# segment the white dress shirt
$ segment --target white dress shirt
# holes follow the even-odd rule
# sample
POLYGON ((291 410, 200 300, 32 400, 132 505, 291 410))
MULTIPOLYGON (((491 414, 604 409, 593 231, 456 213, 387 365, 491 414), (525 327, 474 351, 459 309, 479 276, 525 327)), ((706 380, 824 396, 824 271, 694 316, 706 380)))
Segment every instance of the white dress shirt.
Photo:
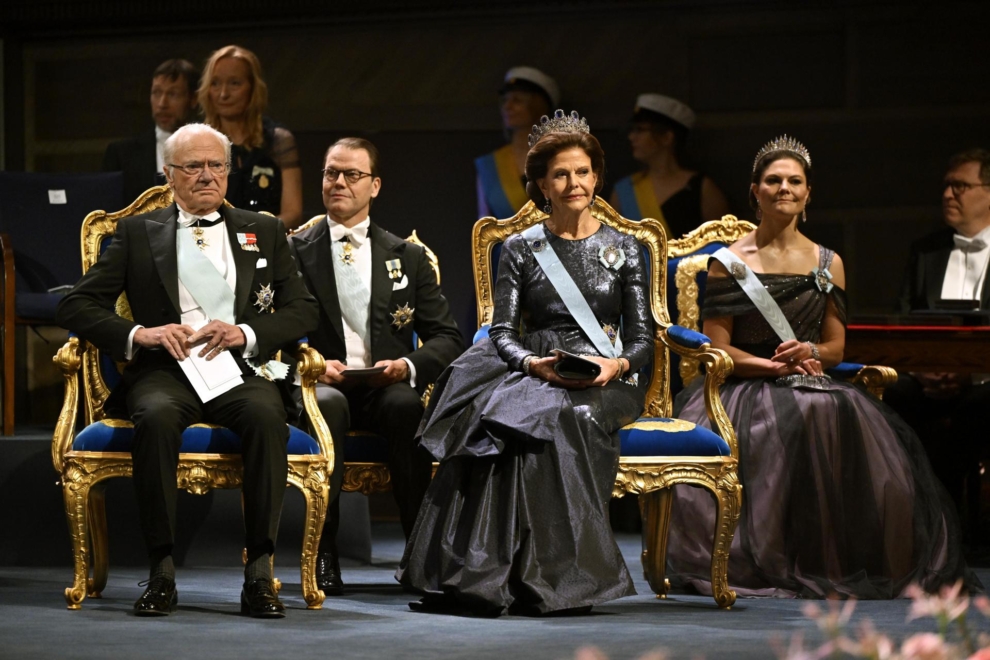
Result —
POLYGON ((971 238, 966 238, 959 234, 954 235, 955 246, 951 251, 944 278, 941 293, 941 299, 980 300, 990 257, 990 226, 971 238))
MULTIPOLYGON (((232 248, 224 221, 211 226, 202 228, 202 236, 206 242, 203 252, 223 277, 232 291, 236 290, 237 273, 232 248)), ((205 312, 180 279, 178 283, 180 310, 180 322, 191 327, 210 320, 205 312)), ((210 221, 220 219, 221 215, 217 211, 203 216, 195 216, 179 208, 178 226, 177 231, 192 232, 190 226, 200 218, 210 221)), ((243 357, 255 357, 257 350, 256 334, 246 323, 237 325, 245 335, 246 343, 240 350, 243 357)), ((131 331, 128 337, 125 357, 130 360, 134 354, 133 340, 135 333, 145 326, 137 325, 131 331)))
MULTIPOLYGON (((346 236, 353 247, 352 255, 353 261, 349 267, 355 268, 370 295, 372 288, 372 265, 371 242, 368 235, 370 224, 370 217, 349 228, 332 220, 328 215, 327 219, 332 243, 341 240, 346 236)), ((372 366, 371 361, 370 346, 366 346, 358 333, 351 328, 346 319, 341 316, 346 349, 346 363, 349 368, 363 368, 372 366)), ((415 388, 415 368, 411 361, 403 357, 409 368, 409 383, 415 388)), ((372 304, 369 295, 368 305, 372 304)), ((334 268, 338 267, 335 263, 334 268)))
POLYGON ((155 129, 156 143, 156 173, 160 174, 163 172, 164 164, 164 155, 163 151, 165 142, 172 134, 172 132, 165 131, 156 125, 155 129))

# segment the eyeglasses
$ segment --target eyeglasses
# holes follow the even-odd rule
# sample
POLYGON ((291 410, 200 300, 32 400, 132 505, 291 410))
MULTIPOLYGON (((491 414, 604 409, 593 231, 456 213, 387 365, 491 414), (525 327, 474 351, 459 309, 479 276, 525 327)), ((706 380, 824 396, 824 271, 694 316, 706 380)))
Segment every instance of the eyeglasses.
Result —
POLYGON ((223 176, 228 172, 230 166, 228 162, 214 161, 210 161, 206 163, 191 163, 184 165, 169 163, 166 165, 180 170, 189 176, 198 177, 208 168, 213 175, 218 177, 223 176))
POLYGON ((974 183, 958 180, 949 179, 944 181, 942 190, 944 191, 945 187, 950 187, 954 196, 960 196, 972 188, 981 187, 990 187, 990 184, 980 183, 974 183))
POLYGON ((374 174, 362 172, 358 170, 338 170, 331 168, 326 168, 322 170, 324 181, 331 183, 335 183, 341 174, 347 183, 354 184, 361 180, 362 178, 374 176, 374 174))

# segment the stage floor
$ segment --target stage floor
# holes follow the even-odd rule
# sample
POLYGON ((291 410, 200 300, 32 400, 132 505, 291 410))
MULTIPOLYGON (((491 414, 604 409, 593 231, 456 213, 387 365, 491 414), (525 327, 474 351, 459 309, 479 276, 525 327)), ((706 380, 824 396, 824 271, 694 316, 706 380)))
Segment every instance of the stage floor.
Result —
MULTIPOLYGON (((142 591, 136 584, 147 575, 134 567, 112 568, 103 599, 84 601, 82 611, 66 611, 62 593, 71 580, 69 564, 58 568, 0 567, 0 658, 208 658, 215 660, 226 658, 365 658, 373 660, 392 658, 573 658, 576 650, 585 645, 597 646, 612 660, 636 658, 652 650, 665 649, 668 658, 775 658, 773 638, 785 645, 793 633, 801 631, 807 643, 821 640, 815 625, 800 613, 805 601, 774 599, 740 599, 730 611, 718 611, 710 598, 676 595, 665 601, 654 599, 640 573, 638 536, 622 535, 619 543, 636 581, 637 594, 596 608, 589 616, 537 619, 512 616, 493 620, 410 612, 407 603, 414 598, 402 591, 392 577, 402 550, 401 532, 396 524, 375 524, 372 565, 343 565, 346 595, 327 599, 321 611, 306 611, 299 587, 298 565, 281 555, 277 572, 283 583, 283 599, 290 612, 284 620, 262 621, 239 616, 238 602, 242 573, 236 566, 182 568, 178 569, 179 611, 164 619, 140 619, 131 615, 131 605, 142 591)), ((933 620, 906 621, 908 600, 860 602, 852 623, 868 618, 880 629, 899 641, 914 632, 935 630, 933 620)), ((987 621, 975 613, 968 622, 989 632, 987 621)), ((985 585, 990 583, 990 569, 977 570, 985 585)))

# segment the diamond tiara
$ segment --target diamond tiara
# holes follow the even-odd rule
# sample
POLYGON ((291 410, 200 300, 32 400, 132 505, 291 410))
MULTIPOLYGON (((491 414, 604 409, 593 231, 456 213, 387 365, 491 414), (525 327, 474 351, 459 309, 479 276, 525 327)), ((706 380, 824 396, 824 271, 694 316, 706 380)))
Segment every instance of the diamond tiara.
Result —
POLYGON ((789 152, 798 156, 810 167, 811 163, 810 153, 804 145, 795 139, 785 134, 767 143, 756 155, 753 166, 753 172, 755 172, 760 159, 765 155, 772 152, 781 151, 789 152))
POLYGON ((586 119, 580 116, 577 111, 573 111, 567 116, 562 109, 557 109, 552 119, 545 115, 541 118, 540 123, 533 126, 528 142, 530 149, 545 135, 556 132, 564 132, 591 133, 586 119))

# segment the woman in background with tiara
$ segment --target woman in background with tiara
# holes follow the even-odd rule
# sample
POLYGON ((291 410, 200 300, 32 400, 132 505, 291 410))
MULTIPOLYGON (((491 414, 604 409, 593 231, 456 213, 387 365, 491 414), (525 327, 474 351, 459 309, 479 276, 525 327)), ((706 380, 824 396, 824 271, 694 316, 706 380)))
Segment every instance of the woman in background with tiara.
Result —
POLYGON ((280 218, 287 229, 294 229, 302 221, 302 177, 299 156, 295 140, 291 132, 264 115, 268 98, 267 86, 261 75, 261 65, 256 55, 242 46, 231 45, 219 49, 212 54, 205 65, 197 95, 207 124, 227 135, 232 143, 231 155, 232 165, 229 175, 226 199, 236 207, 258 212, 268 212, 280 218))
MULTIPOLYGON (((823 371, 842 362, 845 338, 846 302, 844 265, 836 253, 807 239, 798 229, 811 196, 811 158, 805 146, 783 135, 756 154, 749 197, 760 224, 754 232, 712 255, 703 307, 704 333, 734 359, 735 373, 720 390, 739 442, 739 474, 744 494, 742 515, 731 548, 728 572, 730 585, 741 596, 890 598, 902 596, 908 584, 917 583, 931 592, 962 577, 970 591, 983 589, 963 560, 959 528, 951 501, 932 472, 920 442, 905 422, 879 400, 851 384, 831 380, 823 371)), ((710 546, 716 511, 710 497, 694 489, 676 489, 668 553, 672 583, 710 594, 710 546)), ((676 397, 675 417, 707 425, 702 389, 695 384, 676 397)))
POLYGON ((490 337, 475 344, 440 376, 420 428, 422 445, 440 461, 396 576, 404 586, 425 595, 412 609, 468 612, 489 617, 508 613, 530 615, 588 611, 593 605, 635 593, 632 581, 611 532, 607 513, 619 457, 618 429, 642 414, 646 386, 629 377, 649 362, 654 346, 645 265, 636 240, 598 222, 589 210, 603 182, 604 154, 582 118, 557 111, 555 118, 534 128, 525 165, 528 196, 550 216, 544 222, 506 239, 501 252, 490 337), (559 358, 554 348, 586 356, 600 368, 599 376, 578 380, 563 378, 554 370, 559 358), (568 283, 556 277, 561 264, 573 281, 568 283))
POLYGON ((498 92, 500 114, 508 143, 493 152, 475 159, 478 217, 493 216, 497 218, 510 218, 529 201, 525 187, 526 181, 523 175, 526 157, 529 147, 527 141, 532 126, 539 122, 539 118, 550 113, 560 100, 559 88, 554 79, 537 69, 525 65, 509 69, 498 92))
POLYGON ((728 203, 723 193, 710 178, 701 172, 690 169, 687 164, 687 139, 695 123, 695 114, 686 104, 668 96, 650 93, 638 96, 628 136, 634 159, 643 165, 644 169, 616 182, 611 199, 612 205, 624 216, 631 219, 653 218, 663 222, 670 238, 676 239, 696 228, 705 221, 717 219, 730 212, 728 203))

